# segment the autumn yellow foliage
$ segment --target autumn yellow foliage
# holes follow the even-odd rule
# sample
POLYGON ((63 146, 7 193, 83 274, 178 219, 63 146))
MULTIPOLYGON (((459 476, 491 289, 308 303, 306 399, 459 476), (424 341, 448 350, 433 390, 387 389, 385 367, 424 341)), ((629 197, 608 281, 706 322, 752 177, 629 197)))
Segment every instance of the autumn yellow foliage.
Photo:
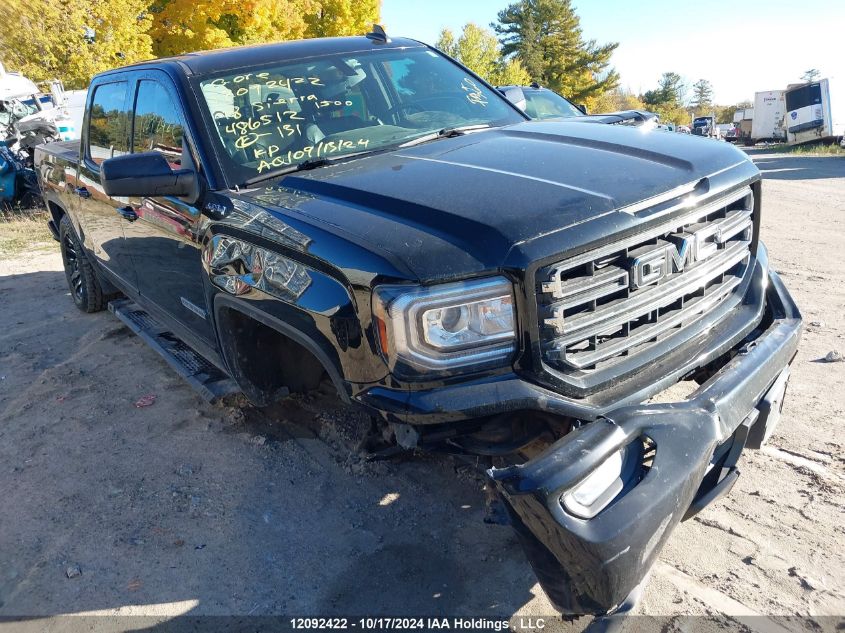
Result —
POLYGON ((380 17, 380 0, 0 0, 0 59, 8 70, 21 71, 36 82, 59 77, 70 88, 85 87, 93 75, 108 69, 151 58, 225 47, 312 37, 364 34, 380 17))
POLYGON ((157 56, 177 55, 186 52, 281 40, 299 39, 305 36, 306 26, 304 15, 306 11, 317 11, 317 3, 311 0, 290 0, 281 2, 276 0, 172 0, 160 8, 153 7, 155 19, 150 31, 157 56))
POLYGON ((604 113, 629 110, 649 110, 649 107, 644 104, 637 96, 623 89, 617 88, 587 100, 585 104, 590 113, 604 113))
POLYGON ((306 37, 326 37, 341 36, 353 34, 363 34, 369 31, 373 24, 379 22, 381 0, 323 0, 313 3, 317 6, 315 11, 306 11, 305 20, 307 24, 306 37))
POLYGON ((147 10, 148 0, 3 0, 0 5, 0 58, 7 70, 21 71, 35 82, 60 77, 69 88, 85 87, 93 74, 118 66, 152 57, 152 41, 148 34, 153 21, 147 10))

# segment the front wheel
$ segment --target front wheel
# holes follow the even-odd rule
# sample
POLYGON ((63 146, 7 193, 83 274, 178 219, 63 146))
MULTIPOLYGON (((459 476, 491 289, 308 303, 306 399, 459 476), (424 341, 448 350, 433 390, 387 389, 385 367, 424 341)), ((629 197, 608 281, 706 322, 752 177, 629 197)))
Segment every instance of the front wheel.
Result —
POLYGON ((67 281, 70 292, 76 306, 84 312, 89 313, 100 311, 106 306, 103 291, 92 265, 87 256, 68 216, 64 215, 59 224, 59 232, 62 258, 67 281))

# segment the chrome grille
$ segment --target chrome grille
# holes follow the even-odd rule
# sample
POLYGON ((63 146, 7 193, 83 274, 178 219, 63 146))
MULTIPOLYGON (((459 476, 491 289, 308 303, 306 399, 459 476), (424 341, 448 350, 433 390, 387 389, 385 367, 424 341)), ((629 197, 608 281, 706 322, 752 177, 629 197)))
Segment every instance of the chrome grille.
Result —
POLYGON ((538 270, 538 311, 543 359, 546 364, 561 371, 591 371, 605 368, 643 350, 693 324, 702 316, 731 297, 740 284, 749 264, 753 225, 753 195, 750 188, 744 188, 703 203, 681 217, 665 221, 643 233, 538 270))

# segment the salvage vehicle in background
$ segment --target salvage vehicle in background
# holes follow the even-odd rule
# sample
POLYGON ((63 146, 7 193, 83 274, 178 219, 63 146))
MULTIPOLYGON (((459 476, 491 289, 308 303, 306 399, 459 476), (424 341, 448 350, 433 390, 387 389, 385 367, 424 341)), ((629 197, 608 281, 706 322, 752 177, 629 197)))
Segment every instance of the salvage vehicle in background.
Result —
POLYGON ((0 62, 0 140, 6 140, 11 150, 28 152, 31 163, 32 149, 39 144, 56 140, 70 140, 78 138, 72 118, 66 107, 65 91, 61 82, 57 80, 50 81, 50 93, 41 93, 35 83, 19 73, 8 72, 0 62))
POLYGON ((0 140, 0 209, 28 208, 34 205, 40 198, 40 191, 35 172, 25 164, 18 154, 10 149, 5 141, 0 140))
POLYGON ((8 207, 31 207, 40 196, 37 180, 33 169, 34 148, 38 145, 62 139, 69 140, 75 137, 74 125, 63 105, 64 90, 60 81, 52 81, 50 94, 42 94, 35 83, 19 73, 8 72, 0 62, 0 205, 8 207))
POLYGON ((536 83, 529 86, 499 86, 498 90, 510 101, 531 118, 539 120, 586 116, 586 108, 582 106, 576 106, 568 100, 555 92, 536 83))
POLYGON ((645 125, 656 126, 658 122, 658 115, 649 111, 630 110, 589 115, 584 105, 576 106, 568 100, 551 90, 535 83, 529 86, 499 86, 498 90, 510 101, 531 118, 537 120, 549 120, 565 118, 576 118, 580 122, 586 122, 631 125, 636 126, 645 125))
POLYGON ((366 37, 316 40, 220 50, 142 63, 97 75, 89 91, 81 141, 39 146, 35 162, 74 303, 86 313, 109 307, 209 398, 239 390, 259 407, 330 380, 341 399, 369 410, 396 447, 472 455, 486 470, 545 592, 561 612, 607 614, 630 608, 647 573, 675 526, 732 488, 743 448, 761 446, 775 428, 800 335, 801 317, 760 241, 761 174, 740 150, 679 134, 645 134, 624 125, 582 125, 579 119, 532 121, 474 73, 430 47, 410 39, 389 39, 380 28, 366 37), (683 379, 700 385, 686 399, 670 403, 652 398, 683 379))

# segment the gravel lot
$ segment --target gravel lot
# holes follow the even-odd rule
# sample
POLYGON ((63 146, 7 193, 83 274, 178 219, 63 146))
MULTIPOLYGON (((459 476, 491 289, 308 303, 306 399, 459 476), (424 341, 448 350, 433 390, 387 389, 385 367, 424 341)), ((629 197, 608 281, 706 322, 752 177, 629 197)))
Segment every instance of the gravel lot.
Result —
MULTIPOLYGON (((362 463, 351 448, 362 434, 363 418, 340 407, 328 394, 286 402, 271 411, 205 404, 163 361, 108 313, 82 315, 67 294, 56 244, 0 264, 0 617, 29 616, 32 630, 50 626, 48 615, 79 613, 150 615, 162 621, 173 615, 438 614, 512 618, 553 614, 509 528, 483 524, 482 480, 472 469, 448 457, 417 456, 386 463, 362 463), (148 393, 156 395, 153 406, 136 408, 135 403, 148 393)), ((764 175, 764 235, 773 262, 804 312, 806 331, 794 368, 781 426, 767 449, 747 452, 734 493, 678 528, 654 570, 637 612, 663 616, 710 615, 716 628, 740 623, 757 631, 786 625, 759 616, 845 615, 845 430, 845 363, 820 362, 832 349, 845 353, 845 159, 753 154, 764 175)), ((553 617, 545 629, 581 630, 588 619, 565 622, 553 617)), ((792 621, 788 626, 812 630, 806 621, 792 621)), ((669 630, 684 628, 675 618, 669 630)))

